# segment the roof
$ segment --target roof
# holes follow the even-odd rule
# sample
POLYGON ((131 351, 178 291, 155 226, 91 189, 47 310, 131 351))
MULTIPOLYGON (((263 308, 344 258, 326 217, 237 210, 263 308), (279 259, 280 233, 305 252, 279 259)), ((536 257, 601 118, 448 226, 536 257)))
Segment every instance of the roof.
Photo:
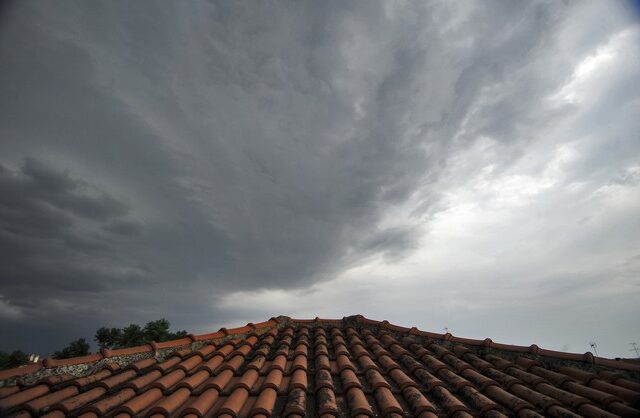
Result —
POLYGON ((263 322, 173 341, 117 350, 102 350, 99 354, 63 360, 48 359, 36 364, 0 372, 0 415, 93 418, 100 416, 129 417, 273 417, 409 417, 432 418, 443 416, 462 418, 474 416, 492 417, 595 417, 640 417, 640 364, 596 357, 590 353, 574 354, 545 350, 535 346, 516 346, 422 331, 367 319, 359 315, 336 320, 326 319, 302 320, 280 317, 263 322))

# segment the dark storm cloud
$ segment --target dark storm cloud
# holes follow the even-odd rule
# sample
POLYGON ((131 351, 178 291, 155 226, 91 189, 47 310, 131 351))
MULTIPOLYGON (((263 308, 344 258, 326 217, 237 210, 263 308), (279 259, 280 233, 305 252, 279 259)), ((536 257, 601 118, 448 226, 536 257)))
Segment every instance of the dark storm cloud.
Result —
POLYGON ((115 243, 94 233, 91 228, 126 216, 128 208, 112 196, 91 186, 85 182, 73 178, 67 173, 56 170, 35 159, 26 159, 16 171, 0 165, 0 246, 3 256, 2 271, 4 296, 20 299, 26 294, 46 297, 61 291, 94 291, 105 290, 104 281, 110 278, 91 267, 83 258, 92 253, 106 251, 115 243))
POLYGON ((449 163, 482 138, 489 138, 501 147, 492 162, 496 174, 526 153, 526 144, 576 110, 569 106, 547 106, 545 100, 569 79, 577 60, 621 27, 619 23, 598 25, 596 34, 574 42, 571 54, 564 54, 562 31, 582 8, 554 2, 489 2, 485 6, 426 3, 265 2, 257 3, 193 2, 25 2, 14 2, 0 10, 0 228, 0 312, 11 349, 18 341, 46 351, 81 332, 86 334, 100 325, 119 325, 166 316, 182 328, 194 330, 264 312, 264 308, 220 305, 230 293, 264 289, 300 292, 376 257, 398 264, 424 245, 422 223, 447 208, 445 184, 456 184, 482 167, 473 165, 453 179, 445 178, 449 163), (40 322, 46 317, 59 332, 52 335, 40 322))

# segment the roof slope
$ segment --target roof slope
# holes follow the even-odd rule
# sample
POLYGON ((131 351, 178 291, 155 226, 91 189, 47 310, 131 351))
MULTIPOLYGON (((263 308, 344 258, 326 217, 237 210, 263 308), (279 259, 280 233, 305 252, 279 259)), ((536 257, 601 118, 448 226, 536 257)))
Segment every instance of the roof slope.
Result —
POLYGON ((296 320, 281 316, 259 324, 166 342, 119 350, 103 350, 100 354, 67 360, 46 360, 42 363, 0 372, 0 415, 93 418, 100 416, 131 417, 290 417, 352 417, 365 418, 369 416, 434 418, 438 416, 535 417, 593 417, 640 416, 640 365, 633 363, 599 358, 589 354, 569 354, 540 349, 536 346, 524 347, 499 344, 486 340, 463 339, 447 334, 430 333, 355 316, 336 320, 296 320))

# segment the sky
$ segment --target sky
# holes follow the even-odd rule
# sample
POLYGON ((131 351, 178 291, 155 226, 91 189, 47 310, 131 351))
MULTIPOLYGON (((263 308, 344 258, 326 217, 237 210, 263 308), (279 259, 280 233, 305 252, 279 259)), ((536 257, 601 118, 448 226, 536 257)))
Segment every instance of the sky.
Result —
POLYGON ((208 2, 24 0, 0 5, 0 350, 20 350, 45 355, 82 336, 90 341, 97 328, 168 318, 174 328, 200 334, 279 316, 340 318, 353 314, 459 336, 583 353, 595 342, 598 356, 632 357, 630 342, 640 343, 640 19, 634 3, 619 1, 314 1, 208 2))

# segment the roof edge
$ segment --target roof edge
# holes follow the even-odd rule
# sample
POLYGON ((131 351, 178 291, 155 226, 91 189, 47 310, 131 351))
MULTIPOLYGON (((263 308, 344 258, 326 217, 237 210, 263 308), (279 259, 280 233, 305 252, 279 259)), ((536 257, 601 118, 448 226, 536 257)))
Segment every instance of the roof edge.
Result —
POLYGON ((279 324, 284 323, 290 319, 287 317, 272 317, 269 320, 257 323, 249 323, 244 326, 229 329, 223 328, 215 332, 211 333, 196 335, 191 334, 187 337, 163 342, 152 342, 138 346, 116 349, 101 349, 97 353, 84 356, 62 359, 46 358, 35 363, 32 363, 14 368, 0 371, 0 383, 9 379, 16 379, 45 369, 49 369, 58 367, 75 366, 83 364, 93 364, 105 359, 117 358, 123 356, 127 356, 147 353, 151 354, 161 349, 166 350, 170 350, 197 342, 203 342, 224 339, 231 339, 235 336, 243 335, 261 329, 269 329, 279 324))
POLYGON ((233 339, 233 337, 262 330, 294 324, 306 325, 320 323, 330 325, 339 325, 345 323, 350 323, 376 327, 402 333, 471 346, 495 349, 515 353, 535 355, 551 359, 566 360, 582 363, 594 366, 600 366, 633 372, 640 372, 640 365, 619 359, 613 359, 594 356, 590 351, 583 354, 565 352, 543 349, 534 344, 525 346, 496 343, 489 338, 482 340, 458 337, 448 333, 437 333, 419 330, 415 327, 405 327, 389 323, 385 320, 381 321, 370 319, 359 314, 338 319, 323 319, 318 317, 311 319, 291 318, 287 316, 273 317, 266 321, 255 323, 249 323, 244 326, 229 329, 224 328, 212 333, 196 335, 191 334, 187 337, 164 342, 155 342, 133 347, 118 349, 101 349, 98 353, 85 356, 62 359, 47 358, 36 363, 32 363, 14 368, 0 371, 0 385, 10 379, 17 379, 48 369, 86 364, 94 364, 106 359, 143 354, 152 355, 160 350, 169 351, 196 343, 233 339))
POLYGON ((444 341, 478 347, 489 348, 516 353, 535 355, 552 359, 566 360, 584 363, 591 365, 607 367, 636 372, 640 372, 640 364, 617 358, 617 359, 596 356, 589 352, 581 354, 544 349, 535 344, 525 346, 499 343, 493 342, 492 338, 476 339, 457 337, 450 333, 437 333, 419 330, 416 326, 410 328, 392 324, 385 320, 380 321, 368 318, 359 314, 354 316, 345 317, 341 320, 315 318, 313 319, 291 319, 291 322, 303 324, 318 322, 326 323, 345 322, 355 322, 370 326, 374 326, 392 331, 404 333, 409 333, 413 335, 426 337, 437 340, 444 341))

